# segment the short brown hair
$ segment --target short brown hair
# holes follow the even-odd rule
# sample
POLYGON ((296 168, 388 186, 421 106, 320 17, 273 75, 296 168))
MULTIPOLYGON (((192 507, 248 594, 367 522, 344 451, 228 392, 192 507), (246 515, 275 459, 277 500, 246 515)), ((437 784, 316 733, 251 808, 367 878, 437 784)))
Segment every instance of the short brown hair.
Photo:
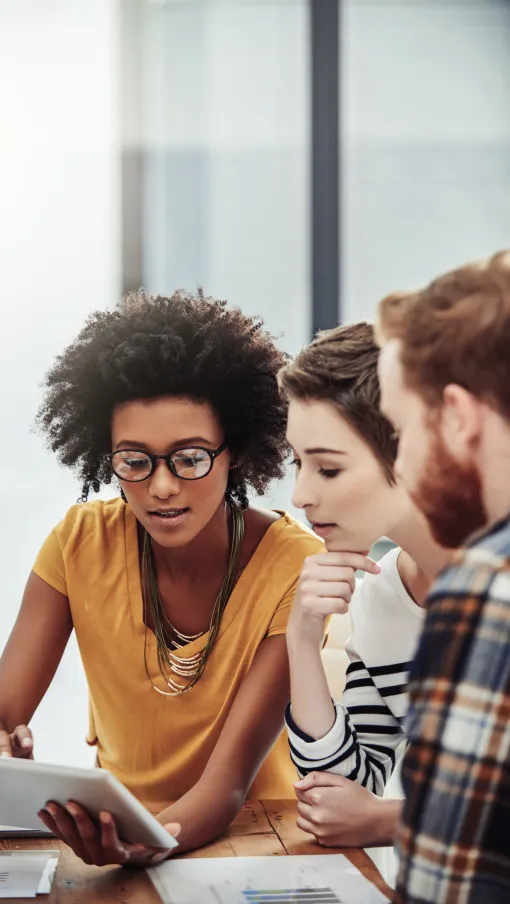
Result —
POLYGON ((379 303, 377 337, 381 345, 394 338, 401 341, 401 359, 406 382, 433 406, 441 404, 445 387, 449 384, 461 385, 477 397, 484 400, 506 417, 510 417, 510 251, 502 251, 484 261, 471 263, 437 278, 423 290, 407 295, 391 295, 379 303))
POLYGON ((380 411, 380 391, 377 370, 379 350, 375 341, 373 326, 365 321, 354 325, 344 326, 319 333, 312 343, 301 351, 294 360, 280 371, 279 378, 280 388, 290 398, 331 402, 350 425, 370 447, 381 464, 389 483, 395 482, 393 469, 397 450, 397 445, 392 426, 380 411))

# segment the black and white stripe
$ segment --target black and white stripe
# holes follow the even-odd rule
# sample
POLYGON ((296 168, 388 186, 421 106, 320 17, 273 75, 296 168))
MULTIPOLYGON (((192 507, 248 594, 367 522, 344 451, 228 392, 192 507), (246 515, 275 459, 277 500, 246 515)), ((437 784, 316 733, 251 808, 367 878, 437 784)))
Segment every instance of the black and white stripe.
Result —
POLYGON ((408 707, 407 683, 411 660, 421 628, 423 614, 405 591, 397 570, 398 550, 393 550, 381 560, 381 576, 366 576, 359 591, 351 603, 352 636, 345 648, 350 660, 347 671, 345 688, 341 703, 335 702, 336 720, 328 735, 316 740, 304 732, 293 720, 290 703, 287 709, 286 720, 292 759, 301 777, 312 771, 328 771, 354 780, 381 796, 398 760, 404 752, 407 741, 403 726, 408 707))
POLYGON ((382 794, 397 761, 405 749, 406 739, 402 724, 407 708, 407 696, 406 691, 409 662, 395 664, 392 672, 386 667, 367 668, 361 660, 350 662, 347 672, 347 681, 342 703, 336 703, 336 722, 327 736, 317 740, 301 731, 292 718, 291 706, 287 707, 286 717, 291 757, 300 775, 304 776, 312 771, 326 771, 340 774, 361 784, 377 794, 382 794))

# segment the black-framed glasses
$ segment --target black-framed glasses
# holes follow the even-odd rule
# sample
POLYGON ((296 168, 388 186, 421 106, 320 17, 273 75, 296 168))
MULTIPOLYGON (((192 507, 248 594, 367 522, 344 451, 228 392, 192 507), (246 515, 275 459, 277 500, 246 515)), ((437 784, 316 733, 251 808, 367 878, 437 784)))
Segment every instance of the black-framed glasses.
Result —
POLYGON ((149 478, 153 473, 159 460, 163 460, 171 472, 181 480, 198 480, 208 476, 212 469, 216 458, 227 448, 228 444, 224 443, 215 450, 198 447, 193 447, 176 450, 165 455, 158 455, 142 450, 119 449, 108 456, 114 474, 121 480, 129 482, 140 482, 149 478))

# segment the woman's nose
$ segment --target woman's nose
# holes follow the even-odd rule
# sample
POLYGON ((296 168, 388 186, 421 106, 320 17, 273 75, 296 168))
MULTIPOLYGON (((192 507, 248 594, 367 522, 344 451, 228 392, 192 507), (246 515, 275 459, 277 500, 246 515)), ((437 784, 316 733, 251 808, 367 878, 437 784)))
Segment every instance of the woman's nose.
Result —
POLYGON ((158 498, 165 499, 171 496, 176 495, 181 491, 181 480, 170 470, 165 461, 160 460, 156 464, 155 469, 149 480, 149 491, 150 495, 158 498))
POLYGON ((301 468, 297 473, 292 499, 293 504, 296 508, 303 509, 314 504, 314 496, 310 480, 306 473, 305 469, 301 468))

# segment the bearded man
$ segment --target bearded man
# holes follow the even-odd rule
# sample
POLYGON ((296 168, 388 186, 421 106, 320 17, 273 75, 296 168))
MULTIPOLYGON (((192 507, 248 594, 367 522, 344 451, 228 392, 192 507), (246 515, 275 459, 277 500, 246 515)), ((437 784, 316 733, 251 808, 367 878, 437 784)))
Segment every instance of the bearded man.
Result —
POLYGON ((411 702, 406 730, 411 743, 404 759, 403 780, 406 794, 400 834, 400 869, 395 901, 401 904, 505 904, 510 901, 510 252, 502 252, 483 262, 470 264, 437 279, 420 292, 392 295, 380 303, 378 314, 379 372, 383 413, 393 422, 400 440, 396 471, 427 518, 437 543, 452 548, 461 547, 430 590, 425 628, 410 675, 411 702))

